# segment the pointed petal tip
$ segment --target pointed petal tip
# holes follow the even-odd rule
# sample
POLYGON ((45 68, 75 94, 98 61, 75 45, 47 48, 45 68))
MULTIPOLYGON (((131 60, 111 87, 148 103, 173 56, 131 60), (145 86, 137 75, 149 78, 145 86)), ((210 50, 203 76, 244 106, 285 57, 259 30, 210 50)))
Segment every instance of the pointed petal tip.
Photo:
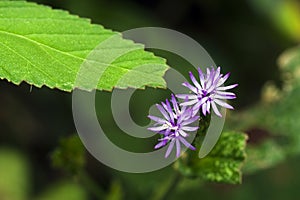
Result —
POLYGON ((222 118, 222 114, 218 113, 214 113, 219 117, 222 118))
POLYGON ((232 84, 232 88, 231 89, 235 88, 236 87, 240 85, 236 83, 237 84, 232 84))
POLYGON ((190 149, 194 151, 197 149, 193 146, 191 144, 189 148, 190 149))
POLYGON ((231 72, 227 72, 229 73, 226 73, 224 77, 229 77, 231 74, 231 72))

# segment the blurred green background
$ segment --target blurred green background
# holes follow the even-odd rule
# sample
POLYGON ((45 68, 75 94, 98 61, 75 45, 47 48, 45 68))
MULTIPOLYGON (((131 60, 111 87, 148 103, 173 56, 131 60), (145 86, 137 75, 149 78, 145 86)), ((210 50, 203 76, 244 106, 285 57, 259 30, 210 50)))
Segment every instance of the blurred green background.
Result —
MULTIPOLYGON (((240 86, 235 90, 239 99, 232 102, 238 112, 242 112, 260 101, 263 86, 270 81, 279 88, 283 87, 277 58, 286 50, 300 43, 300 2, 289 0, 264 0, 232 1, 210 0, 189 0, 185 1, 155 0, 37 0, 36 2, 60 9, 64 9, 82 17, 90 18, 93 23, 98 23, 116 31, 122 31, 143 26, 154 26, 170 28, 188 35, 195 39, 209 52, 216 64, 222 66, 223 72, 232 72, 229 82, 237 82, 240 86)), ((37 89, 23 83, 19 87, 4 81, 0 81, 0 125, 1 129, 0 142, 0 200, 47 199, 59 200, 64 199, 76 200, 93 199, 144 199, 152 195, 153 190, 157 190, 158 182, 171 176, 173 172, 171 167, 147 174, 131 174, 119 172, 104 166, 87 153, 78 141, 72 136, 76 131, 72 117, 71 94, 46 88, 37 89), (84 172, 74 173, 84 165, 84 172)), ((179 184, 178 189, 171 194, 169 199, 185 199, 186 197, 200 199, 297 199, 300 185, 300 156, 294 156, 267 169, 244 175, 242 185, 232 185, 204 183, 199 180, 185 180, 179 184)), ((133 151, 146 151, 152 149, 155 139, 133 139, 120 130, 113 121, 110 109, 110 92, 97 92, 97 114, 108 136, 118 145, 133 151)), ((169 91, 148 88, 144 91, 137 91, 132 98, 130 106, 133 117, 138 124, 144 125, 149 123, 147 116, 149 107, 155 103, 163 100, 169 96, 169 91)), ((175 55, 160 51, 154 51, 158 55, 167 58, 169 65, 186 74, 190 68, 189 63, 175 55)), ((248 131, 251 141, 263 140, 265 132, 255 128, 248 131)), ((239 127, 239 120, 231 120, 230 127, 239 127)))

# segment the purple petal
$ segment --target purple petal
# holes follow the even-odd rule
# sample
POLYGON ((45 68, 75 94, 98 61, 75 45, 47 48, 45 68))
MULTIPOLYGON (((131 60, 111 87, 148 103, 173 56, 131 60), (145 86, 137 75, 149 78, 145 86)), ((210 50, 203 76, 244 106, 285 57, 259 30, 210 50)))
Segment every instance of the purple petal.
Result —
POLYGON ((223 107, 230 109, 235 109, 233 107, 225 102, 218 99, 214 99, 214 102, 223 107))
POLYGON ((200 105, 206 102, 208 102, 206 101, 210 98, 209 97, 205 97, 203 98, 199 101, 200 105))
POLYGON ((215 103, 213 102, 211 102, 212 108, 215 113, 217 116, 222 117, 222 116, 217 107, 215 103))
POLYGON ((170 103, 169 106, 166 104, 168 101, 167 99, 165 104, 164 102, 161 102, 162 105, 166 112, 168 116, 168 121, 172 123, 174 123, 174 114, 171 108, 170 107, 170 103))
POLYGON ((214 76, 213 83, 220 77, 220 68, 219 66, 215 72, 214 76))
POLYGON ((235 94, 231 92, 220 91, 216 91, 215 94, 218 94, 224 96, 235 96, 235 94))
POLYGON ((189 106, 194 104, 198 102, 198 99, 196 99, 186 102, 180 103, 181 106, 189 106))
POLYGON ((232 89, 238 86, 238 84, 235 84, 231 85, 222 87, 218 87, 217 90, 227 90, 232 89))
POLYGON ((159 142, 159 143, 155 145, 154 149, 157 149, 162 147, 166 145, 168 140, 163 140, 159 142))
POLYGON ((180 155, 181 150, 180 145, 180 141, 177 139, 175 139, 176 143, 176 157, 179 157, 180 155))
POLYGON ((206 104, 207 103, 203 103, 202 106, 202 112, 204 115, 205 117, 206 115, 207 109, 206 104))
POLYGON ((172 112, 172 108, 170 103, 168 99, 166 99, 166 103, 167 109, 168 112, 172 112))
POLYGON ((182 126, 190 124, 194 122, 199 119, 199 116, 195 116, 191 118, 182 122, 181 125, 184 125, 182 126))
POLYGON ((171 94, 171 100, 173 107, 174 108, 176 113, 179 113, 180 110, 179 109, 177 101, 174 95, 175 94, 171 94))
POLYGON ((155 116, 148 115, 148 119, 149 118, 154 121, 160 124, 163 124, 167 121, 163 119, 155 116))
POLYGON ((194 131, 198 130, 199 127, 194 127, 185 126, 181 127, 182 130, 189 131, 194 131))
POLYGON ((170 154, 173 148, 175 141, 176 140, 172 139, 165 154, 165 158, 167 158, 170 154))
POLYGON ((216 89, 217 85, 217 83, 212 83, 209 88, 208 87, 206 92, 209 93, 210 93, 216 89))
POLYGON ((192 117, 192 110, 189 106, 188 110, 186 110, 183 112, 182 113, 178 118, 177 120, 177 124, 180 124, 188 119, 192 117))
POLYGON ((204 87, 205 80, 204 75, 201 69, 202 68, 198 68, 198 70, 200 81, 202 87, 204 87))
POLYGON ((209 89, 213 84, 214 75, 214 71, 213 67, 211 73, 208 67, 207 69, 207 78, 208 76, 207 81, 205 87, 205 89, 209 89))
POLYGON ((191 107, 183 106, 182 109, 181 114, 179 118, 182 120, 186 119, 186 118, 191 116, 191 111, 192 111, 191 107))
POLYGON ((191 80, 195 86, 199 89, 201 89, 201 87, 199 83, 198 83, 196 79, 192 73, 193 72, 189 72, 189 75, 191 80))
POLYGON ((169 116, 163 107, 164 106, 159 105, 161 104, 156 104, 156 106, 158 109, 167 120, 170 120, 170 117, 169 116))
POLYGON ((159 126, 157 127, 152 127, 146 128, 149 130, 154 132, 158 132, 166 129, 168 128, 164 126, 159 126))
POLYGON ((207 101, 207 108, 206 109, 209 114, 210 112, 210 103, 211 105, 210 101, 207 101))
POLYGON ((193 112, 192 116, 194 116, 195 112, 197 113, 200 109, 201 107, 201 102, 200 101, 196 103, 193 107, 193 112))
POLYGON ((181 142, 182 143, 188 148, 190 148, 192 150, 196 150, 196 148, 186 141, 184 138, 180 137, 179 138, 179 139, 181 142))
POLYGON ((235 99, 236 97, 236 95, 214 95, 214 97, 212 98, 217 99, 235 99))
POLYGON ((188 82, 184 82, 182 85, 188 88, 193 92, 197 94, 198 92, 197 88, 193 86, 189 83, 188 82))
POLYGON ((172 108, 168 99, 166 99, 166 102, 167 110, 169 114, 171 123, 174 123, 174 114, 172 108))
POLYGON ((170 129, 167 129, 163 131, 160 133, 166 135, 164 136, 169 136, 171 131, 170 129))
MULTIPOLYGON (((211 72, 209 68, 206 68, 207 79, 208 78, 209 78, 211 74, 211 72)), ((212 67, 212 72, 214 70, 212 67)))
POLYGON ((188 134, 185 132, 181 130, 178 131, 181 136, 184 137, 188 137, 188 134))
POLYGON ((223 77, 220 79, 217 85, 217 87, 222 86, 220 85, 224 84, 225 81, 229 78, 230 74, 230 72, 228 73, 223 77))
POLYGON ((197 99, 198 98, 197 95, 193 94, 176 94, 176 97, 182 99, 187 99, 185 98, 190 99, 197 99))
POLYGON ((181 112, 183 113, 187 112, 186 111, 187 106, 181 106, 180 104, 181 108, 181 112))

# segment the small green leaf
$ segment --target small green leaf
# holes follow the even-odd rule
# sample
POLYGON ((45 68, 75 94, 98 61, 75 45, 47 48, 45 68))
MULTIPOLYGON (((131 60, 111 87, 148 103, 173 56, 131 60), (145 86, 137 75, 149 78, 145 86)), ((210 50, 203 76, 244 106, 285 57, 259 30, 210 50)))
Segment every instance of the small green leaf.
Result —
POLYGON ((218 182, 229 183, 234 184, 241 183, 241 167, 244 161, 246 156, 245 151, 246 145, 247 135, 242 133, 230 132, 224 132, 221 136, 215 147, 213 149, 208 155, 202 159, 197 158, 197 153, 195 153, 193 157, 186 162, 184 159, 178 162, 175 166, 185 175, 189 177, 199 177, 206 181, 218 182))
POLYGON ((162 77, 168 68, 164 59, 157 57, 152 53, 144 51, 143 45, 133 43, 132 41, 123 39, 121 34, 106 29, 99 25, 90 24, 90 20, 71 15, 67 12, 59 10, 54 10, 48 7, 21 1, 0 1, 0 79, 6 79, 18 85, 23 81, 38 87, 45 85, 51 88, 57 88, 66 91, 70 91, 76 87, 87 89, 91 89, 110 90, 115 87, 120 88, 124 88, 128 87, 139 88, 147 86, 156 87, 165 87, 166 83, 162 77), (79 70, 83 63, 92 64, 92 68, 87 68, 79 81, 75 82, 78 75, 83 72, 79 70), (91 75, 100 77, 94 85, 86 85, 91 75))
POLYGON ((52 161, 53 166, 57 168, 62 169, 69 173, 74 174, 78 173, 84 166, 85 164, 85 149, 78 135, 74 135, 67 138, 61 139, 60 144, 51 155, 52 161))

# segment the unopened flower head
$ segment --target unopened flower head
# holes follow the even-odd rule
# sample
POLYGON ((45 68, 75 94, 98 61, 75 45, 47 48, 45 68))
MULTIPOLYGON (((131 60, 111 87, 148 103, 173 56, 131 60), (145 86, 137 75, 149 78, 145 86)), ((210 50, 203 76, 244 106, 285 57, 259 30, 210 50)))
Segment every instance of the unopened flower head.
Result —
POLYGON ((182 99, 189 99, 181 104, 183 106, 193 106, 193 115, 195 115, 198 111, 202 112, 204 116, 209 113, 211 108, 213 109, 214 113, 220 117, 222 116, 217 106, 218 105, 229 109, 233 109, 233 107, 224 101, 228 99, 234 99, 237 97, 234 93, 225 91, 234 88, 239 84, 235 84, 227 86, 222 86, 227 79, 230 75, 230 72, 225 75, 220 73, 220 66, 216 70, 213 68, 210 69, 208 67, 205 75, 200 68, 198 68, 199 80, 201 81, 197 81, 194 75, 190 71, 189 74, 190 78, 193 84, 193 85, 187 82, 183 83, 183 85, 191 90, 192 94, 179 94, 175 96, 182 99))
POLYGON ((190 135, 186 132, 195 131, 199 128, 197 127, 188 126, 200 118, 197 116, 192 116, 192 107, 182 106, 178 105, 177 101, 174 95, 172 93, 171 100, 171 104, 168 99, 160 104, 156 104, 156 106, 163 116, 163 118, 158 117, 149 115, 148 117, 152 120, 156 122, 153 127, 148 128, 148 130, 155 132, 161 135, 161 139, 159 139, 159 143, 154 147, 157 149, 166 145, 169 144, 169 145, 165 154, 165 158, 169 156, 175 144, 176 146, 176 157, 179 157, 181 152, 181 143, 188 148, 195 150, 195 147, 190 144, 185 138, 190 135))

